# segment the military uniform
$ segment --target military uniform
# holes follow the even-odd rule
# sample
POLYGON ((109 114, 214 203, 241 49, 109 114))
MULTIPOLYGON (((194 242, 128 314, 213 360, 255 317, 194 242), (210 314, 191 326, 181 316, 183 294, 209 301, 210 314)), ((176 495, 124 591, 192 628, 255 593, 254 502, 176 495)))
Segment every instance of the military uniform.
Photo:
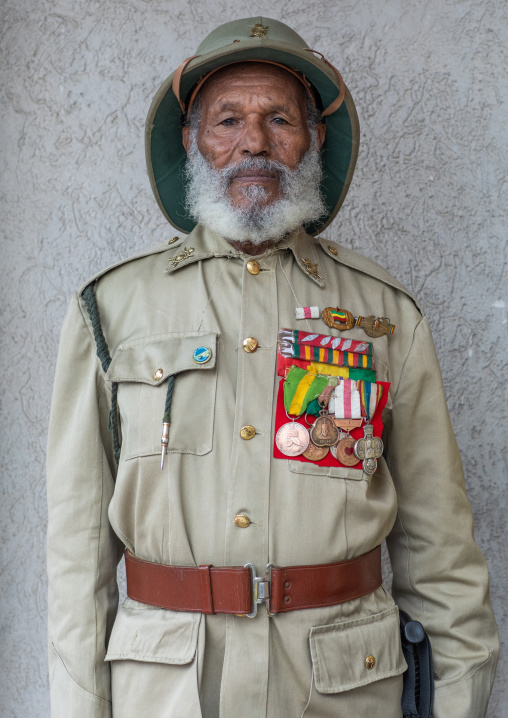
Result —
MULTIPOLYGON (((116 565, 124 546, 143 559, 180 566, 265 564, 300 565, 342 561, 368 552, 386 538, 394 571, 393 595, 399 606, 424 624, 433 645, 436 679, 435 718, 483 716, 495 670, 497 638, 489 601, 486 565, 473 537, 472 518, 428 323, 417 303, 401 285, 374 262, 324 239, 314 239, 301 230, 258 258, 240 253, 222 238, 199 225, 189 236, 117 265, 93 279, 102 326, 113 359, 106 374, 97 355, 93 329, 80 293, 73 299, 63 329, 52 408, 48 458, 51 687, 53 718, 138 718, 234 716, 245 710, 252 716, 401 716, 400 697, 405 664, 400 648, 397 608, 385 588, 340 605, 269 616, 262 609, 256 618, 169 611, 127 599, 117 613, 116 565), (278 328, 302 328, 295 318, 296 306, 344 306, 359 314, 387 316, 397 326, 394 334, 373 339, 377 380, 390 382, 389 398, 383 412, 385 453, 372 477, 359 467, 326 467, 272 456, 278 378, 275 372, 278 328), (168 454, 160 471, 160 439, 168 376, 175 376, 168 454), (112 382, 117 384, 122 447, 117 469, 108 422, 112 382), (199 345, 212 348, 211 360, 201 366, 191 360, 199 345), (256 351, 244 352, 243 341, 250 337, 258 340, 256 351), (242 439, 243 426, 255 427, 253 439, 242 439)), ((339 335, 317 319, 310 319, 304 328, 339 335)), ((346 334, 354 340, 366 337, 357 326, 346 334)))

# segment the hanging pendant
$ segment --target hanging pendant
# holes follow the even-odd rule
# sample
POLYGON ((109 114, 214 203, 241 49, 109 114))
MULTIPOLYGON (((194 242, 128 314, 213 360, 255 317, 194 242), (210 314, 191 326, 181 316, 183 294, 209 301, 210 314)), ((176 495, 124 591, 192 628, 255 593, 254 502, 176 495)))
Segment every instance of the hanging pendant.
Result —
POLYGON ((289 457, 294 457, 302 454, 308 447, 310 442, 309 433, 305 427, 294 421, 290 421, 280 427, 276 435, 276 444, 280 452, 289 457))
POLYGON ((324 446, 329 447, 337 443, 339 436, 339 431, 335 425, 334 420, 327 414, 323 412, 315 421, 310 430, 310 439, 315 446, 320 447, 324 446))
POLYGON ((383 444, 382 439, 373 435, 374 430, 372 424, 366 423, 364 427, 364 437, 356 441, 354 448, 354 453, 359 460, 363 460, 363 469, 365 473, 370 475, 375 473, 377 469, 377 459, 380 458, 383 452, 383 444))

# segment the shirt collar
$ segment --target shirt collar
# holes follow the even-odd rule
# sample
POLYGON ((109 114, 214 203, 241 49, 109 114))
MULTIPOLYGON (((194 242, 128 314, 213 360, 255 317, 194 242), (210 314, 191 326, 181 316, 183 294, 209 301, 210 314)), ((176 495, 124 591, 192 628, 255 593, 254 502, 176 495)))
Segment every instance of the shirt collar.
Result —
POLYGON ((291 251, 296 262, 303 272, 320 287, 325 287, 325 281, 319 266, 319 258, 316 241, 302 229, 297 230, 279 243, 261 255, 248 255, 234 248, 225 238, 202 225, 198 224, 191 233, 180 242, 171 247, 171 255, 168 260, 167 273, 171 274, 194 262, 216 257, 240 258, 244 260, 255 259, 259 261, 268 256, 286 251, 291 251))

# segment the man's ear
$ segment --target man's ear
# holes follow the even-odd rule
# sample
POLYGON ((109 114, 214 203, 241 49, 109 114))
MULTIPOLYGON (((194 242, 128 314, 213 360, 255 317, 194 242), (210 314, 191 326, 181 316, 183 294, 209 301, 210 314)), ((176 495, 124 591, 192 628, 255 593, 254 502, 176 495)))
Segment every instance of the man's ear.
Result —
POLYGON ((326 132, 326 126, 324 122, 321 122, 321 123, 317 125, 317 136, 318 144, 319 148, 321 148, 325 140, 326 132))
POLYGON ((189 154, 190 140, 190 129, 187 125, 182 128, 182 142, 186 151, 187 155, 189 154))

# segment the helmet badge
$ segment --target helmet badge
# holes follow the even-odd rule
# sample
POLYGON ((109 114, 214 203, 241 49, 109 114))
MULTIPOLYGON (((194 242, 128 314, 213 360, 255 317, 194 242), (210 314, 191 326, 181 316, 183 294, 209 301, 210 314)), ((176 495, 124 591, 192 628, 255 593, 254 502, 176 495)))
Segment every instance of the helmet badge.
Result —
POLYGON ((250 28, 251 32, 250 38, 266 38, 267 36, 266 34, 269 28, 269 26, 264 27, 263 25, 258 23, 259 24, 257 24, 250 28))

